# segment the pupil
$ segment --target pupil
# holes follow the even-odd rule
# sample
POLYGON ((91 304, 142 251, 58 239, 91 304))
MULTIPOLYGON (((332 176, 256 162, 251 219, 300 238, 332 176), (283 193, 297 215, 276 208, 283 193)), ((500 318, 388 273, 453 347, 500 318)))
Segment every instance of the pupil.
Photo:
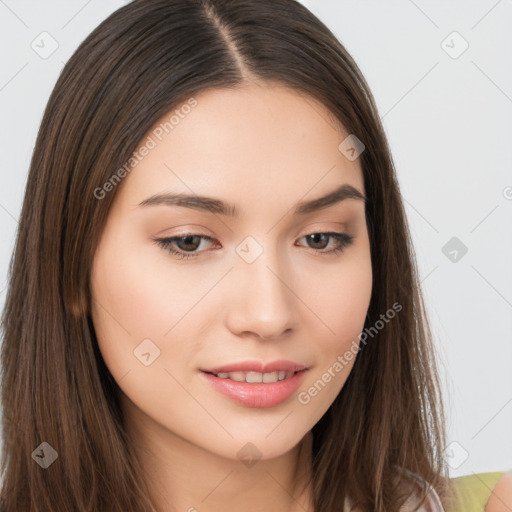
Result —
MULTIPOLYGON (((325 234, 321 233, 316 233, 309 236, 313 239, 313 243, 319 243, 318 238, 319 237, 325 236, 325 234)), ((323 248, 322 246, 321 248, 323 248)))
POLYGON ((193 244, 191 240, 199 237, 192 235, 187 235, 189 236, 182 237, 181 240, 184 241, 184 245, 193 245, 193 247, 191 248, 189 246, 189 249, 194 249, 197 248, 197 244, 193 244))

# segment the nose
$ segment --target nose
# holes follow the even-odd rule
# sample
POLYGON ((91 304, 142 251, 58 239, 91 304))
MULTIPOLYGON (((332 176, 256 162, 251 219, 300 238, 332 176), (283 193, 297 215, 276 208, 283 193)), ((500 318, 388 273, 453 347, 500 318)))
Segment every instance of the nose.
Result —
POLYGON ((260 257, 251 263, 239 259, 231 273, 232 285, 226 319, 229 328, 235 335, 245 337, 252 335, 266 340, 277 339, 297 328, 298 322, 297 303, 298 299, 293 291, 290 270, 283 264, 279 265, 276 258, 269 256, 266 250, 260 257))

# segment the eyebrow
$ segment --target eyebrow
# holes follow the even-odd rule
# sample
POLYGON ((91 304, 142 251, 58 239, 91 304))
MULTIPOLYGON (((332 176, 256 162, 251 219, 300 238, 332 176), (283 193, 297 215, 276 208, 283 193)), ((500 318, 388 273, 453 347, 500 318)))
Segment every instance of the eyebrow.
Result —
MULTIPOLYGON (((238 217, 240 212, 235 205, 227 203, 217 198, 179 193, 180 194, 167 193, 163 194, 156 194, 142 201, 139 205, 144 207, 158 205, 179 206, 199 210, 204 210, 213 213, 234 218, 238 217)), ((361 192, 351 185, 344 184, 325 195, 315 199, 299 203, 295 208, 293 215, 305 215, 331 206, 347 199, 354 199, 366 202, 366 198, 361 192)))

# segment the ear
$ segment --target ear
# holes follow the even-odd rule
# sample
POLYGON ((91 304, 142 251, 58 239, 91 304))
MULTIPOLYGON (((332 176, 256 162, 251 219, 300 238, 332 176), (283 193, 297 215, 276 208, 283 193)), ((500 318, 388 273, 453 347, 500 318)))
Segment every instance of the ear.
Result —
POLYGON ((500 479, 491 492, 489 499, 485 508, 485 512, 510 512, 512 509, 512 474, 506 474, 500 479))

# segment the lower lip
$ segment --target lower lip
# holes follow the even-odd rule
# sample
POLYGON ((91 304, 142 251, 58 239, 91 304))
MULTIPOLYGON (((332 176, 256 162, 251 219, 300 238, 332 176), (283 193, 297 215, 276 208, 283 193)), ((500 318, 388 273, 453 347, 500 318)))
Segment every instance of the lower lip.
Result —
POLYGON ((236 402, 247 407, 258 408, 263 408, 272 407, 280 404, 286 400, 298 389, 304 378, 307 369, 295 373, 292 377, 273 383, 253 383, 239 382, 228 379, 219 378, 212 374, 201 372, 204 377, 214 388, 236 402))

